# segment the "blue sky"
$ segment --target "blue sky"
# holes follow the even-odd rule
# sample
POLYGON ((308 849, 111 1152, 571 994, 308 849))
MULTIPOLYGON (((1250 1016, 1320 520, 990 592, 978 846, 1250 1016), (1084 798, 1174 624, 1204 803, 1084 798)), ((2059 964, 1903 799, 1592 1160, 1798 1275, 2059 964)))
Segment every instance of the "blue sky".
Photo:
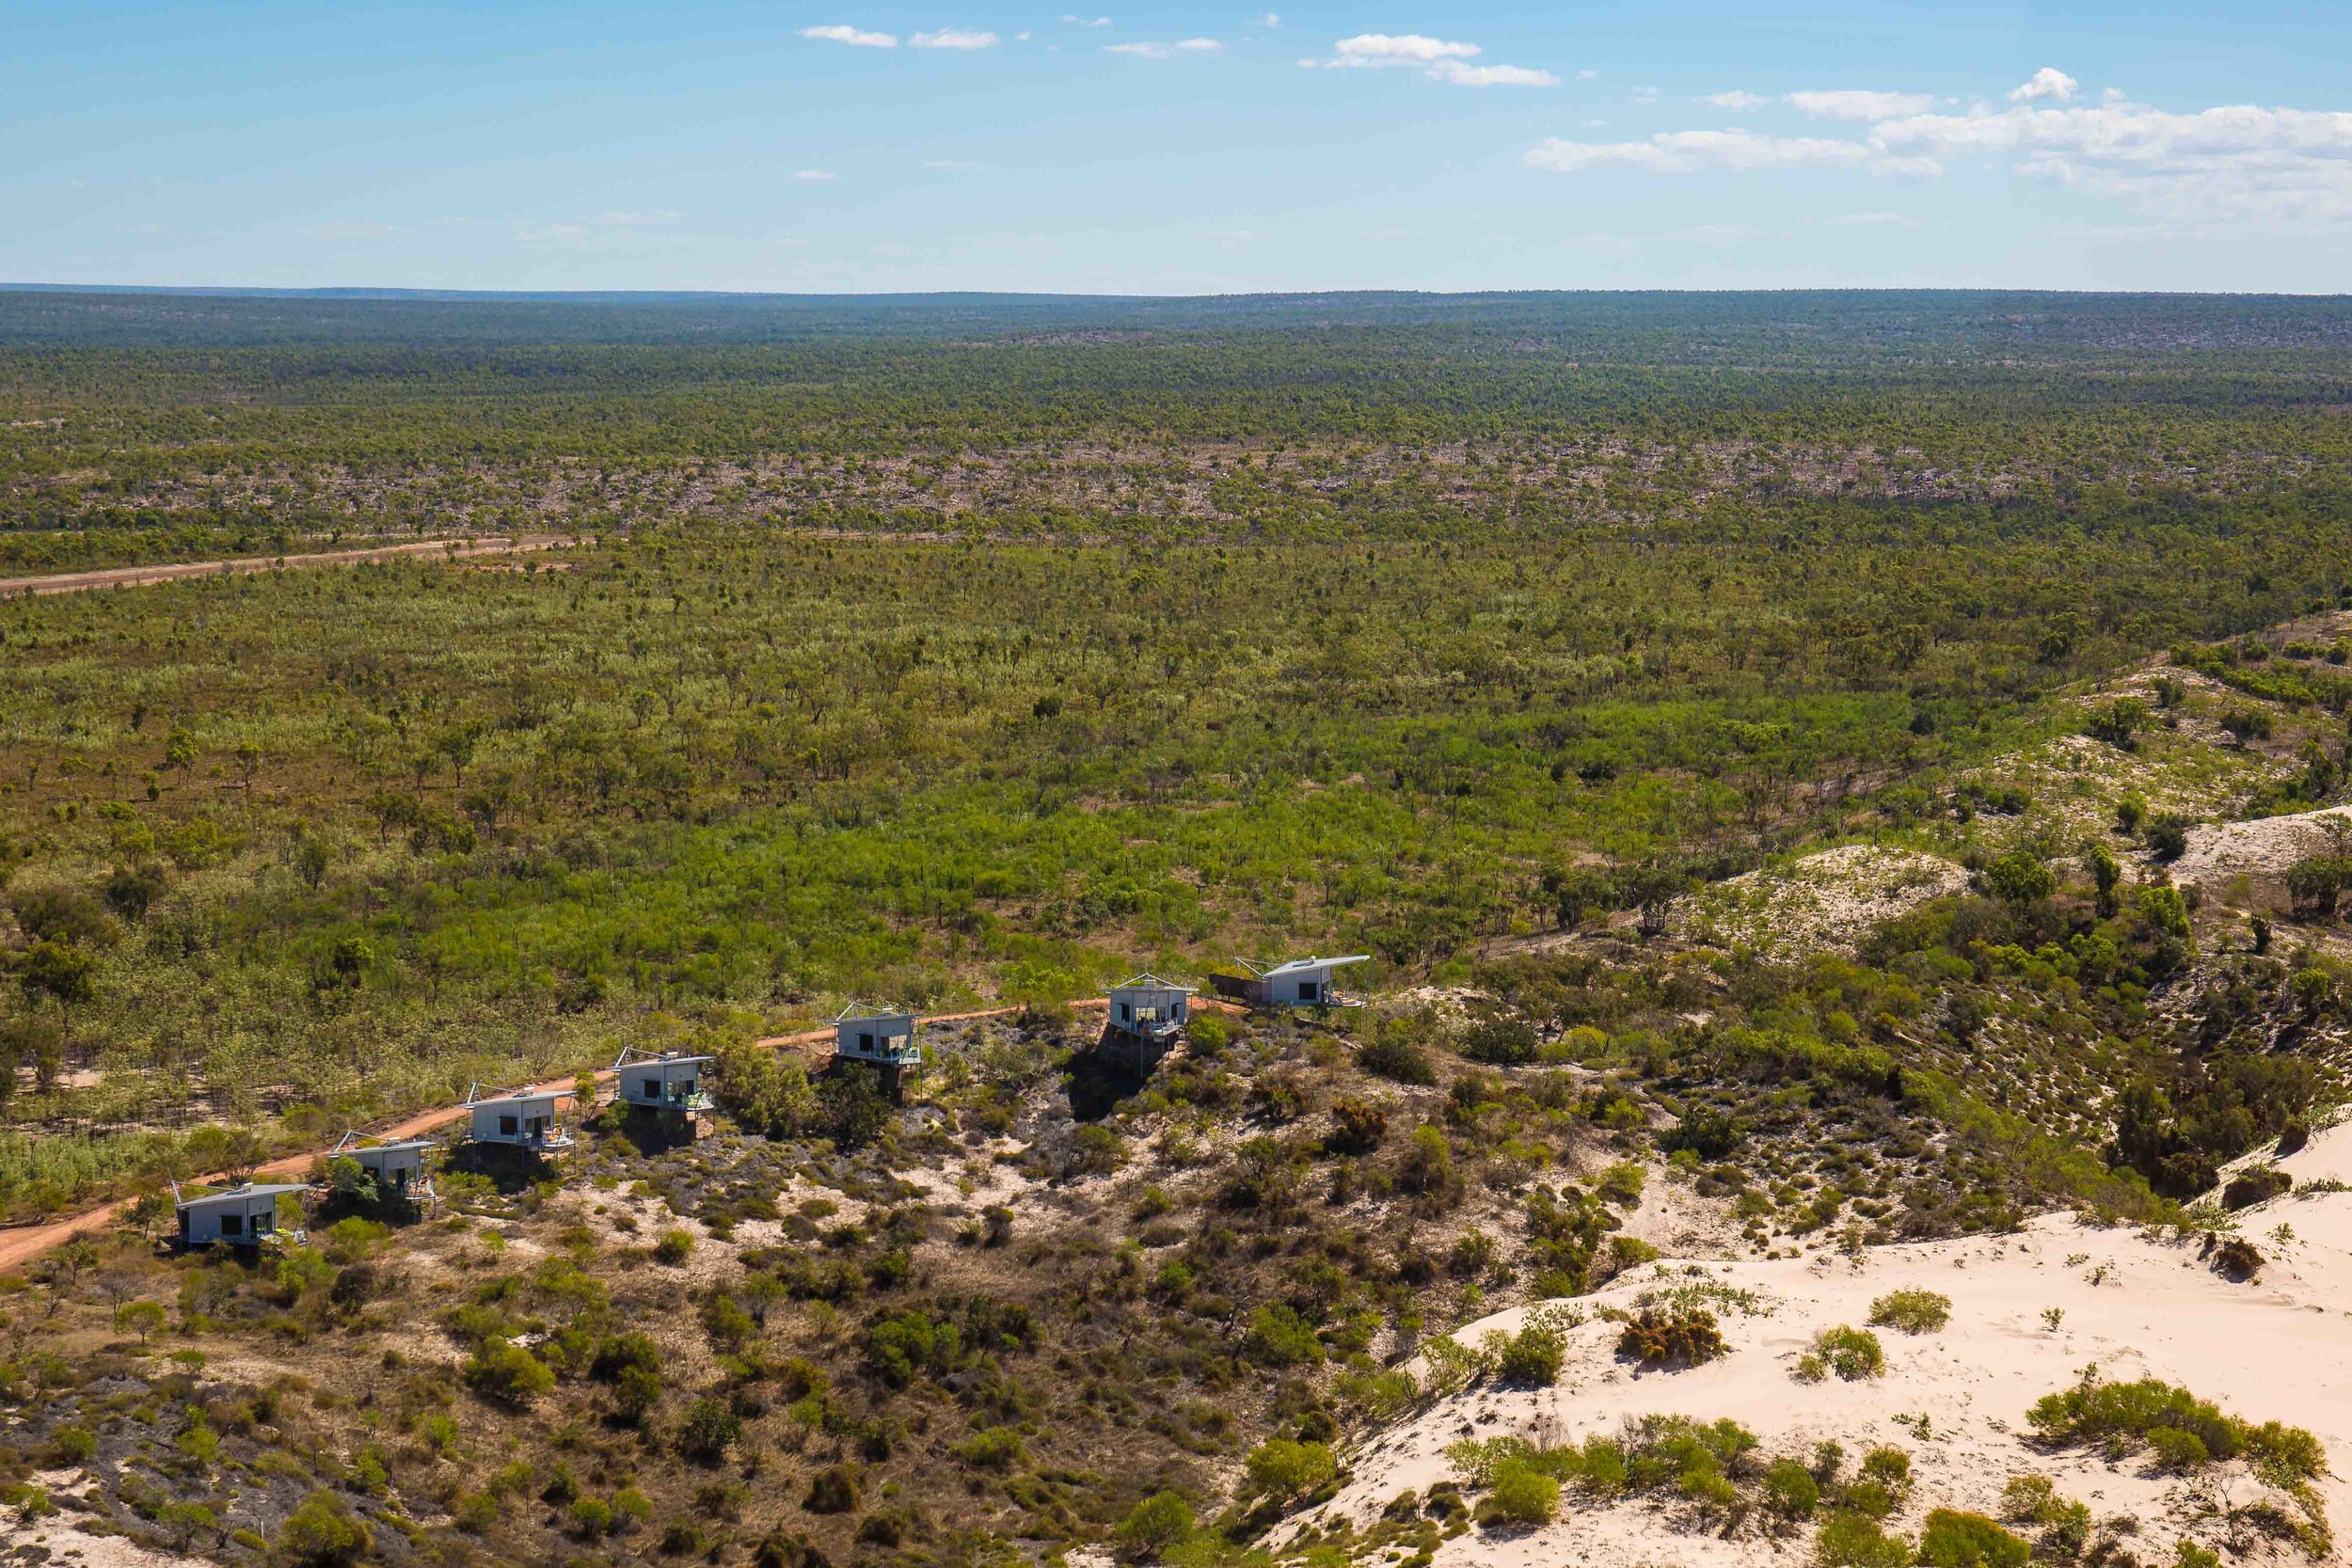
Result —
POLYGON ((943 8, 887 6, 208 4, 0 4, 0 280, 84 283, 867 292, 955 289, 1177 293, 1326 288, 1972 286, 2342 292, 2352 278, 2352 24, 2334 4, 1915 6, 1688 0, 1542 8, 1377 3, 1262 11, 1089 5, 1082 14, 970 0, 943 8))

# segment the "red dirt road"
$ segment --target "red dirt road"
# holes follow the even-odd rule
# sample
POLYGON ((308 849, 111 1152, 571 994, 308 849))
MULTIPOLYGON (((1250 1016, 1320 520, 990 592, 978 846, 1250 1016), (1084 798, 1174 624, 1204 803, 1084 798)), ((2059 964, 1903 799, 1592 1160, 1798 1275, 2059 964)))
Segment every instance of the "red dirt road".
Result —
POLYGON ((119 567, 40 576, 0 578, 0 597, 15 594, 45 595, 118 587, 135 587, 191 578, 254 574, 278 569, 349 564, 410 555, 437 553, 453 559, 538 551, 560 546, 571 542, 559 536, 539 535, 517 538, 484 537, 467 541, 437 540, 279 557, 257 557, 199 562, 183 562, 119 567))
MULTIPOLYGON (((0 1269, 14 1269, 81 1234, 99 1231, 115 1223, 127 1206, 128 1200, 117 1200, 72 1216, 35 1225, 0 1230, 0 1269)), ((463 1105, 439 1107, 373 1131, 371 1135, 389 1140, 421 1136, 466 1117, 463 1105)), ((300 1178, 326 1150, 320 1149, 282 1157, 255 1168, 255 1178, 300 1178)), ((776 1050, 823 1044, 833 1039, 834 1029, 827 1027, 757 1040, 755 1045, 776 1050)), ((1006 1016, 1021 1011, 1018 1006, 1002 1006, 946 1015, 925 1015, 925 1023, 943 1023, 1006 1016)), ((577 1074, 532 1086, 543 1092, 567 1093, 575 1083, 577 1074)), ((1105 998, 1092 997, 1071 1004, 1076 1009, 1106 1007, 1105 998)), ((607 1068, 593 1073, 599 1083, 613 1081, 617 1074, 607 1068)), ((1203 997, 1201 1005, 1234 1011, 1226 1006, 1203 997)), ((196 1180, 215 1182, 226 1179, 221 1172, 196 1180)))

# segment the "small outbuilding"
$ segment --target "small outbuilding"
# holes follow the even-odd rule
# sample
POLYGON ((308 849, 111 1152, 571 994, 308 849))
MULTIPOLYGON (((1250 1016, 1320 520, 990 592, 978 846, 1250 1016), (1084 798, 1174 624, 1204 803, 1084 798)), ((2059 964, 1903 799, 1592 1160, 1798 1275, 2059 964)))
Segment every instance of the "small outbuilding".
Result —
POLYGON ((526 1089, 486 1099, 477 1099, 470 1090, 465 1103, 470 1114, 470 1137, 476 1143, 521 1148, 541 1153, 570 1148, 576 1141, 556 1117, 557 1103, 567 1096, 557 1090, 526 1089))
MULTIPOLYGON (((181 1246, 183 1250, 203 1247, 217 1243, 237 1247, 258 1247, 278 1235, 278 1206, 280 1196, 306 1192, 302 1185, 283 1183, 259 1184, 247 1180, 214 1193, 183 1197, 174 1188, 181 1246)), ((299 1227, 285 1233, 297 1243, 303 1239, 304 1232, 299 1227)))
POLYGON ((426 1158, 436 1145, 430 1139, 415 1139, 362 1145, 356 1133, 347 1132, 329 1153, 329 1160, 347 1159, 358 1164, 386 1195, 420 1204, 428 1203, 436 1196, 426 1168, 426 1158))
POLYGON ((1255 1007, 1353 1007, 1364 1006, 1362 997, 1340 991, 1333 983, 1333 972, 1342 967, 1369 961, 1369 954, 1328 958, 1311 957, 1265 965, 1239 959, 1246 974, 1217 974, 1212 980, 1219 994, 1255 1007))
POLYGON ((615 1063, 619 1102, 629 1107, 675 1112, 691 1115, 713 1109, 713 1101, 705 1085, 715 1057, 671 1053, 655 1055, 631 1050, 627 1048, 615 1063))
POLYGON ((853 1001, 834 1019, 837 1056, 902 1070, 920 1066, 922 1058, 919 1032, 921 1020, 918 1014, 882 1006, 868 1007, 853 1001))

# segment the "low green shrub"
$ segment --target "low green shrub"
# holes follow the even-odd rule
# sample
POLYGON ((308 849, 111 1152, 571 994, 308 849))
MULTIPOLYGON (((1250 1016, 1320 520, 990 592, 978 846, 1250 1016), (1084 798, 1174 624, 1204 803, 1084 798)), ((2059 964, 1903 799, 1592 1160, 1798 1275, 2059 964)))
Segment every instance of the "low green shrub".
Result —
POLYGON ((1534 1528, 1550 1523, 1557 1513, 1561 1493, 1561 1481, 1524 1463, 1507 1463, 1495 1476, 1492 1489, 1480 1513, 1486 1521, 1519 1528, 1534 1528))
POLYGON ((1872 1325, 1892 1327, 1911 1335, 1941 1331, 1949 1322, 1951 1301, 1947 1295, 1922 1289, 1902 1289, 1880 1296, 1873 1302, 1868 1321, 1872 1325))
POLYGON ((1165 1489, 1138 1502, 1119 1526, 1115 1534, 1120 1544, 1131 1552, 1151 1557, 1192 1533, 1196 1523, 1193 1508, 1180 1493, 1165 1489))
POLYGON ((1728 1353, 1713 1314, 1703 1309, 1644 1308, 1624 1323, 1617 1351, 1647 1368, 1683 1368, 1698 1366, 1728 1353))
POLYGON ((1815 1342, 1815 1353, 1837 1377, 1847 1381, 1873 1379, 1884 1371, 1884 1358, 1882 1346, 1876 1336, 1868 1330, 1842 1325, 1820 1332, 1815 1342))
POLYGON ((1915 1559, 1912 1545, 1902 1537, 1886 1533, 1875 1519, 1850 1513, 1839 1513, 1823 1522, 1816 1537, 1814 1558, 1817 1568, 1909 1568, 1915 1559))
POLYGON ((1917 1549, 1917 1561, 1925 1568, 2024 1568, 2033 1556, 2032 1544, 1983 1514, 1938 1508, 1927 1516, 1917 1549))

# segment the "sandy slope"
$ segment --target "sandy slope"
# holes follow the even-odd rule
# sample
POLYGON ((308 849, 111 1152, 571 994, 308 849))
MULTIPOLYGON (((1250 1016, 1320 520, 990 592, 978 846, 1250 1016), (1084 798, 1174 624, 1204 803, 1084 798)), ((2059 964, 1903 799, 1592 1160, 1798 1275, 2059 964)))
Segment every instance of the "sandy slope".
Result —
POLYGON ((2300 814, 2198 826, 2190 831, 2186 851, 2170 868, 2174 881, 2185 883, 2217 883, 2239 874, 2281 875, 2295 863, 2309 856, 2332 852, 2337 834, 2352 832, 2352 807, 2337 806, 2300 814))
MULTIPOLYGON (((1734 1354, 1698 1370, 1638 1374, 1615 1358, 1616 1325, 1597 1320, 1574 1330, 1564 1379, 1553 1390, 1474 1389, 1432 1407, 1351 1456, 1348 1484, 1323 1511, 1369 1523, 1391 1497, 1447 1477, 1443 1448, 1466 1436, 1519 1435, 1549 1443, 1613 1430, 1627 1417, 1660 1412, 1740 1419, 1773 1451, 1807 1455, 1818 1441, 1835 1438, 1852 1455, 1883 1442, 1910 1450, 1919 1478, 1905 1525, 1937 1505, 1994 1511, 2002 1482, 2018 1472, 2042 1471, 2100 1516, 2133 1513, 2143 1523, 2143 1559, 2189 1528, 2192 1484, 2153 1473, 2142 1459, 2111 1465, 2090 1455, 2042 1453, 2022 1440, 2026 1407, 2094 1362, 2110 1378, 2153 1376, 2182 1384, 2249 1420, 2275 1418, 2312 1429, 2327 1446, 2338 1477, 2321 1484, 2332 1524, 2352 1518, 2352 1194, 2283 1197, 2241 1215, 2243 1231, 2275 1259, 2258 1284, 2232 1284, 2208 1269, 2195 1245, 2050 1216, 2018 1234, 1873 1249, 1858 1259, 1656 1265, 1578 1305, 1629 1307, 1646 1291, 1705 1277, 1758 1292, 1767 1314, 1718 1313, 1734 1354), (1889 1370, 1879 1382, 1796 1384, 1789 1368, 1820 1328, 1865 1323, 1874 1296, 1912 1285, 1950 1296, 1953 1321, 1941 1334, 1913 1337, 1882 1328, 1889 1370), (1931 1437, 1896 1419, 1926 1417, 1931 1437), (2055 1331, 2042 1319, 2049 1307, 2064 1313, 2055 1331)), ((1473 1532, 1441 1548, 1443 1565, 1587 1562, 1612 1567, 1784 1560, 1790 1547, 1754 1538, 1725 1542, 1686 1528, 1674 1511, 1638 1501, 1564 1516, 1539 1532, 1501 1537, 1473 1532)), ((2327 1174, 2352 1180, 2352 1125, 2326 1132, 2284 1164, 2301 1183, 2327 1174)), ((1518 1327, 1525 1309, 1513 1308, 1461 1331, 1464 1343, 1518 1327)), ((2249 1501, 2261 1489, 2240 1472, 2223 1481, 2224 1496, 2249 1501)))
POLYGON ((1784 955, 1851 947, 1865 935, 1926 900, 1962 891, 1969 881, 1967 871, 1949 860, 1918 851, 1853 844, 1813 852, 1788 863, 1747 872, 1680 902, 1675 919, 1686 934, 1723 945, 1737 943, 1784 955))

